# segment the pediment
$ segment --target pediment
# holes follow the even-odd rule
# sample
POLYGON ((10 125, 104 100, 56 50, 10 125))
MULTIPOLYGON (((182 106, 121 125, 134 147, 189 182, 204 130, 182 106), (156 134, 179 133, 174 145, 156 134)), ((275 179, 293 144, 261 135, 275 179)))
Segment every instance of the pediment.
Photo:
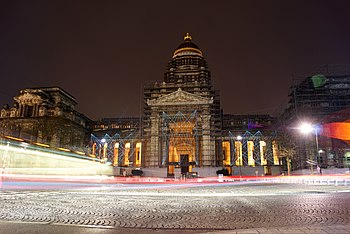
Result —
POLYGON ((156 99, 151 100, 147 100, 147 104, 150 106, 163 106, 182 105, 205 105, 213 103, 213 99, 211 98, 207 98, 194 94, 184 91, 179 88, 178 90, 169 94, 164 95, 156 99))
POLYGON ((18 103, 27 104, 39 104, 43 102, 42 98, 38 95, 30 93, 24 93, 19 95, 15 97, 14 96, 14 100, 18 102, 18 103))

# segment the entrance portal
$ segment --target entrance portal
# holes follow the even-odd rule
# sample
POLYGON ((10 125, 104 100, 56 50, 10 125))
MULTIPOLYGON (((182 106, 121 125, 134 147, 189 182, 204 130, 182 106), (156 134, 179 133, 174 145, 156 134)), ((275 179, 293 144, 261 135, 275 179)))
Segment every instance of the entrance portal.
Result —
POLYGON ((186 175, 186 173, 192 171, 192 166, 195 165, 198 157, 199 149, 197 130, 197 124, 196 111, 189 116, 185 116, 179 111, 175 116, 171 117, 163 113, 162 141, 162 149, 164 157, 162 162, 167 162, 168 169, 167 173, 169 177, 175 176, 175 170, 179 173, 181 168, 181 175, 186 175))

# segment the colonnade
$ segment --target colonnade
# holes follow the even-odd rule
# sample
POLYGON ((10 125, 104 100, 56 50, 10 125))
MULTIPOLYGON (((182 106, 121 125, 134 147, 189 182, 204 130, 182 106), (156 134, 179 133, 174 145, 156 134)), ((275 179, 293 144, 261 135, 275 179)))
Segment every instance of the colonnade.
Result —
POLYGON ((142 143, 138 141, 109 141, 109 142, 101 140, 100 142, 92 142, 92 156, 100 159, 101 162, 110 162, 114 166, 131 166, 140 167, 142 162, 142 143))
POLYGON ((274 140, 265 141, 260 139, 248 140, 236 140, 231 139, 227 140, 223 140, 222 144, 223 166, 255 166, 276 165, 280 165, 280 160, 278 154, 278 149, 277 142, 274 140))

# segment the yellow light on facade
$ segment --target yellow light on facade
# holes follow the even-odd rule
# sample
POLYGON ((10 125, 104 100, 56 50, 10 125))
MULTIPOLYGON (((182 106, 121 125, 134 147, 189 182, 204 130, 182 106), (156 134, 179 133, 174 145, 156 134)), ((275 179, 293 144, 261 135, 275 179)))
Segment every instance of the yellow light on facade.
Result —
POLYGON ((235 149, 236 153, 235 151, 236 159, 236 166, 243 166, 242 148, 242 142, 238 141, 235 141, 235 149))
POLYGON ((278 146, 276 141, 272 141, 272 148, 274 161, 274 165, 279 165, 278 149, 278 146))
POLYGON ((224 158, 223 159, 223 164, 226 166, 230 165, 231 163, 230 146, 230 142, 226 141, 223 141, 222 144, 222 149, 224 158))
POLYGON ((267 165, 267 159, 265 158, 266 150, 266 142, 264 141, 260 141, 260 153, 261 161, 261 165, 267 165))
POLYGON ((56 148, 59 150, 63 151, 70 152, 70 150, 65 148, 56 148))
POLYGON ((46 144, 39 143, 35 143, 36 145, 49 148, 50 146, 46 144))
POLYGON ((248 161, 248 165, 253 166, 255 166, 255 161, 253 157, 254 147, 254 142, 252 141, 248 141, 247 144, 248 161))
POLYGON ((22 139, 10 136, 5 136, 5 138, 9 139, 23 142, 25 140, 22 139))

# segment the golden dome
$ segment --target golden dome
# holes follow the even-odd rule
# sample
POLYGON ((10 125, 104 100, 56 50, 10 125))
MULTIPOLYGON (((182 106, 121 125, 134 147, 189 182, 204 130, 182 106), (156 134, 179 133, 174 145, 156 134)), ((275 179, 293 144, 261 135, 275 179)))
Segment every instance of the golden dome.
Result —
POLYGON ((185 37, 184 35, 184 42, 178 46, 173 55, 173 57, 181 55, 186 55, 191 54, 196 55, 203 56, 201 51, 197 45, 192 42, 192 38, 189 33, 186 33, 185 37))

